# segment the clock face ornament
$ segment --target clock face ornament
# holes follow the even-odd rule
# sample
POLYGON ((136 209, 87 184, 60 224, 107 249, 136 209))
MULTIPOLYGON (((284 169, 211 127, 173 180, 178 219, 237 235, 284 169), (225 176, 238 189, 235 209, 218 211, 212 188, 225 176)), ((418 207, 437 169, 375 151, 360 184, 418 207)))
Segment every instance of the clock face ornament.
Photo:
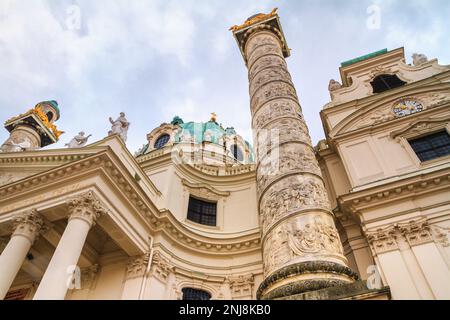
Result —
POLYGON ((403 99, 396 103, 393 108, 393 111, 397 117, 400 117, 416 113, 421 111, 424 109, 422 104, 416 100, 410 99, 403 99))

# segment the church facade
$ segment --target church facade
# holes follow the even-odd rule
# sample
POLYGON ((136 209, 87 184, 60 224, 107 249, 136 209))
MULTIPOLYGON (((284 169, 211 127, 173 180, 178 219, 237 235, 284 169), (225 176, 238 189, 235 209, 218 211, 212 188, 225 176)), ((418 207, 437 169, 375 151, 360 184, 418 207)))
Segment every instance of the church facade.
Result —
POLYGON ((450 66, 443 66, 421 54, 415 54, 411 63, 407 63, 403 48, 379 51, 342 63, 340 67, 341 81, 330 80, 330 101, 320 113, 326 138, 313 147, 286 61, 290 54, 277 11, 271 13, 254 15, 243 24, 231 28, 249 75, 250 108, 252 116, 253 142, 245 141, 234 128, 220 126, 215 114, 206 122, 189 122, 177 116, 150 132, 143 147, 133 155, 126 147, 129 123, 124 112, 115 120, 110 117, 111 129, 106 138, 88 144, 89 137, 82 131, 62 149, 43 148, 58 141, 62 133, 55 125, 62 114, 56 101, 40 102, 35 108, 4 122, 10 135, 0 149, 0 299, 28 300, 133 299, 139 300, 350 299, 450 299, 450 66))

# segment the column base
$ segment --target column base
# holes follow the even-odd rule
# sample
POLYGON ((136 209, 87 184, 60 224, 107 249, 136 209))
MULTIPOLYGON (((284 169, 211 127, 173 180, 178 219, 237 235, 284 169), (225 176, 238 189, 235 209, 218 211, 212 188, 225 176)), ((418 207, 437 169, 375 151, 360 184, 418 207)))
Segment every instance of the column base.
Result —
POLYGON ((368 289, 366 281, 358 281, 353 283, 344 285, 331 287, 319 290, 307 292, 290 296, 277 299, 278 300, 391 300, 391 294, 389 286, 378 289, 368 289))
POLYGON ((257 292, 257 299, 264 300, 272 300, 327 288, 346 285, 353 283, 359 279, 358 275, 349 268, 343 265, 337 263, 325 261, 313 261, 294 264, 283 268, 277 271, 264 280, 261 284, 257 292))

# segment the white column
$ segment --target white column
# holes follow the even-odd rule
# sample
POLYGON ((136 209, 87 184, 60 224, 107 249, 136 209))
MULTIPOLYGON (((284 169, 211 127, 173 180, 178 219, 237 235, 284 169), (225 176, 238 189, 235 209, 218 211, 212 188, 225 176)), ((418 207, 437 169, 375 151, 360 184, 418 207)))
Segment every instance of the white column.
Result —
POLYGON ((89 231, 99 216, 106 211, 91 191, 76 198, 69 200, 68 204, 69 208, 69 221, 46 271, 43 277, 35 295, 33 300, 64 300, 73 278, 73 271, 77 264, 87 237, 89 231))
POLYGON ((37 210, 33 209, 30 213, 27 213, 14 218, 14 232, 10 240, 0 256, 0 300, 4 299, 20 269, 30 249, 43 225, 43 221, 40 216, 37 210))

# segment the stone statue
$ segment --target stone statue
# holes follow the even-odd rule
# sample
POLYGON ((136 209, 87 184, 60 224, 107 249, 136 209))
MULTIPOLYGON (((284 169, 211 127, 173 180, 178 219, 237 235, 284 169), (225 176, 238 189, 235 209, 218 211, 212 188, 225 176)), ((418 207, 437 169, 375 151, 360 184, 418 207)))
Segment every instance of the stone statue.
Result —
POLYGON ((337 90, 341 88, 342 88, 342 84, 337 81, 333 79, 331 79, 329 83, 329 87, 328 88, 330 92, 337 90))
POLYGON ((413 60, 413 64, 414 66, 418 66, 424 63, 428 62, 428 58, 423 54, 414 53, 412 56, 413 60))
POLYGON ((112 135, 117 134, 122 138, 125 143, 127 139, 127 134, 130 124, 125 117, 125 113, 121 112, 119 117, 114 121, 110 116, 109 121, 111 122, 112 126, 111 131, 109 131, 109 135, 112 135))
POLYGON ((65 144, 68 148, 80 148, 86 145, 86 144, 88 140, 92 135, 85 137, 85 133, 83 132, 79 132, 79 134, 74 137, 69 143, 65 144))
POLYGON ((22 152, 31 149, 32 145, 31 141, 29 141, 29 139, 25 137, 23 137, 21 142, 16 143, 11 139, 10 139, 1 146, 1 151, 6 152, 22 152))

